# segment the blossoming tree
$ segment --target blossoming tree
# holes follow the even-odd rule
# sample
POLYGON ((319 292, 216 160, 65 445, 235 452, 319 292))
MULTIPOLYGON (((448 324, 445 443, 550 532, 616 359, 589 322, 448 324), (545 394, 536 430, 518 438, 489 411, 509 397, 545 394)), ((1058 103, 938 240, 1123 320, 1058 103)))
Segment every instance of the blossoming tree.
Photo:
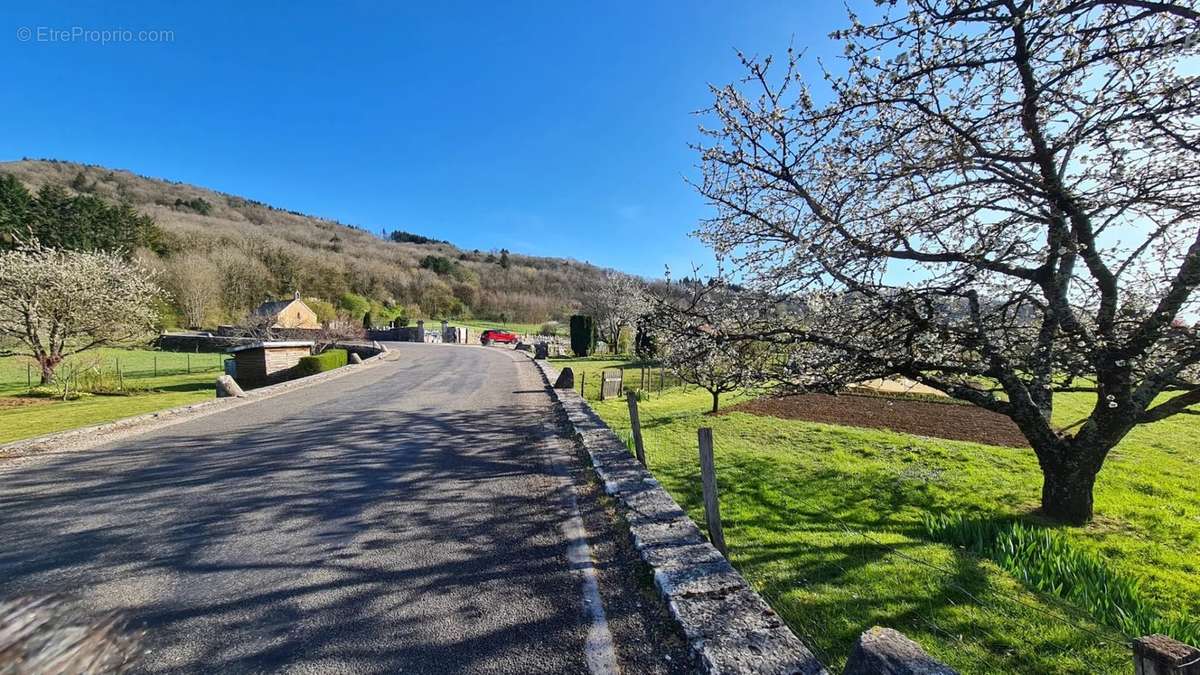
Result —
MULTIPOLYGON (((814 97, 800 70, 801 55, 789 50, 786 59, 741 57, 747 76, 737 84, 713 89, 714 101, 699 150, 704 170, 698 189, 716 209, 699 233, 749 288, 722 339, 752 341, 785 349, 787 356, 771 360, 771 378, 800 387, 833 389, 855 380, 899 374, 1011 418, 1029 441, 1043 471, 1042 510, 1059 521, 1083 524, 1093 516, 1093 486, 1109 452, 1136 426, 1195 410, 1200 400, 1200 336, 1195 325, 1200 277, 1200 91, 1182 59, 1196 55, 1200 16, 1191 3, 1124 0, 967 1, 911 0, 906 4, 883 3, 881 15, 865 23, 851 15, 849 28, 832 36, 845 43, 845 68, 826 72, 822 91, 814 97), (1071 423, 1053 420, 1054 394, 1066 391, 1094 391, 1097 400, 1085 418, 1071 423)), ((708 323, 700 310, 692 324, 708 323)))
POLYGON ((53 381, 56 368, 69 355, 100 346, 128 343, 153 332, 158 319, 154 301, 162 295, 150 272, 116 254, 104 252, 82 252, 48 248, 35 243, 0 253, 0 355, 29 355, 39 363, 42 385, 53 381))

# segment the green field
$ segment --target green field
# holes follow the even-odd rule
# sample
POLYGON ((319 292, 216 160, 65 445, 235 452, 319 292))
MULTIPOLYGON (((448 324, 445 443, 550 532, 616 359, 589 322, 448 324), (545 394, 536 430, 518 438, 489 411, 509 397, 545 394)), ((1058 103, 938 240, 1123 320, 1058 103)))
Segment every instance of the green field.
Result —
MULTIPOLYGON (((511 331, 520 335, 537 335, 543 323, 521 323, 479 320, 455 320, 448 322, 453 326, 471 328, 473 341, 479 333, 488 329, 501 329, 511 331)), ((558 330, 558 335, 566 335, 568 331, 567 323, 560 323, 558 330)), ((437 322, 427 322, 427 327, 437 322)))
MULTIPOLYGON (((1035 521, 1041 478, 1032 451, 736 413, 706 416, 709 398, 703 390, 676 388, 642 401, 640 408, 650 469, 698 523, 703 520, 695 429, 709 425, 714 431, 723 521, 733 563, 825 661, 839 671, 857 634, 875 624, 901 630, 962 673, 1128 672, 1131 659, 1124 636, 1064 600, 1034 591, 990 561, 928 539, 921 522, 926 513, 963 512, 986 518, 1018 517, 1035 521)), ((1139 429, 1111 454, 1096 489, 1096 521, 1088 527, 1059 529, 1078 549, 1095 552, 1118 573, 1142 579, 1140 591, 1163 616, 1200 616, 1200 494, 1194 489, 1200 454, 1194 440, 1200 430, 1200 419, 1184 416, 1139 429)), ((625 401, 593 402, 598 413, 621 435, 629 434, 625 401)), ((1085 393, 1060 397, 1055 414, 1061 424, 1077 420, 1090 404, 1085 393)), ((612 360, 556 360, 588 373, 589 380, 612 360)))
POLYGON ((63 372, 70 372, 72 363, 87 366, 93 374, 100 373, 109 384, 124 385, 127 392, 88 396, 75 400, 63 401, 50 398, 26 396, 31 381, 36 388, 39 372, 29 359, 18 357, 0 358, 0 443, 101 423, 209 399, 215 395, 214 382, 225 356, 221 354, 193 354, 144 350, 98 349, 80 355, 67 364, 63 372), (115 377, 119 366, 122 376, 115 377))

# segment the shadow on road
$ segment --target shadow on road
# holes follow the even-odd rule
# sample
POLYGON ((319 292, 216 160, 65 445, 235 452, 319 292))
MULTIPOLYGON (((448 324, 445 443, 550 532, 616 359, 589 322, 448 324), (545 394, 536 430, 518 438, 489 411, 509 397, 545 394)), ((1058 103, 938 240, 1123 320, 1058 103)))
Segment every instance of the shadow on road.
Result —
POLYGON ((127 441, 105 450, 68 454, 0 474, 0 530, 8 543, 0 553, 0 595, 65 591, 89 611, 124 607, 148 632, 147 672, 267 670, 298 666, 365 672, 523 671, 576 672, 582 664, 576 650, 562 647, 582 640, 577 586, 566 566, 558 526, 561 516, 552 499, 555 481, 532 441, 542 433, 540 419, 514 419, 512 407, 465 411, 421 410, 310 411, 255 430, 177 432, 127 441))

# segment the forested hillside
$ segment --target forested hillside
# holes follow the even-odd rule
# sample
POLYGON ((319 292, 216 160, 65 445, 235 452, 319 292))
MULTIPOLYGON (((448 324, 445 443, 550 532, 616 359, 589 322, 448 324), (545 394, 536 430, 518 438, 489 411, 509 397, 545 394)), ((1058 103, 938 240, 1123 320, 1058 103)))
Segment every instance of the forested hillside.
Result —
POLYGON ((147 266, 159 270, 174 300, 164 312, 170 324, 196 326, 238 321, 262 301, 300 291, 325 316, 341 308, 358 310, 367 302, 375 320, 449 317, 532 322, 561 318, 579 306, 587 293, 602 281, 604 270, 572 260, 524 256, 506 251, 462 251, 449 243, 402 231, 392 232, 387 239, 354 226, 277 208, 259 202, 190 185, 145 177, 125 171, 54 160, 25 160, 0 164, 0 178, 10 175, 0 195, 0 234, 10 241, 31 231, 50 245, 85 248, 117 244, 147 266))

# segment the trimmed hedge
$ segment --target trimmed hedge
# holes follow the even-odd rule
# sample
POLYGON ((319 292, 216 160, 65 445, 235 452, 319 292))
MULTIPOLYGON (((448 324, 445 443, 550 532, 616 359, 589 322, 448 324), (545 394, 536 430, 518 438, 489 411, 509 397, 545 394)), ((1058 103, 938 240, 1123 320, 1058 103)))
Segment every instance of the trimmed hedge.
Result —
POLYGON ((308 376, 342 367, 348 365, 348 352, 344 349, 329 349, 318 355, 302 357, 296 367, 296 372, 302 376, 308 376))

